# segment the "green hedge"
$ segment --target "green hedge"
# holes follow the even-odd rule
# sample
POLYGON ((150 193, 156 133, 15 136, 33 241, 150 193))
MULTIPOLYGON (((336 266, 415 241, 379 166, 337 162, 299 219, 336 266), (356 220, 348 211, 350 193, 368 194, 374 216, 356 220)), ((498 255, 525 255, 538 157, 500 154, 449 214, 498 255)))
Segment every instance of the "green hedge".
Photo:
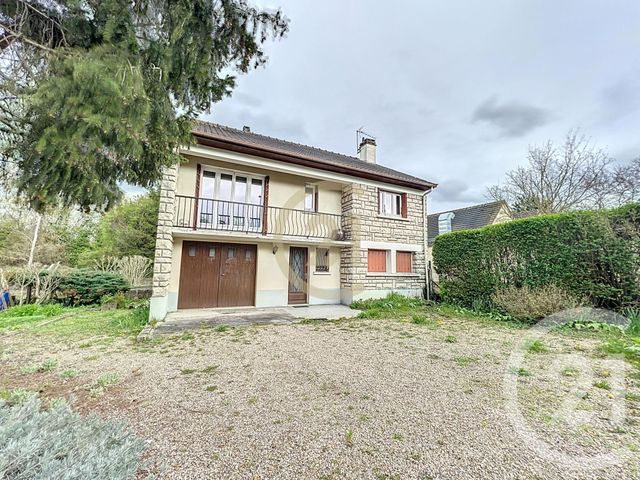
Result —
POLYGON ((640 293, 639 277, 640 229, 640 204, 633 204, 618 209, 606 211, 584 211, 547 215, 518 220, 474 230, 454 232, 436 237, 433 249, 434 265, 439 275, 441 294, 445 301, 466 306, 487 302, 498 288, 509 286, 523 286, 536 287, 554 284, 598 307, 615 308, 638 302, 640 293))

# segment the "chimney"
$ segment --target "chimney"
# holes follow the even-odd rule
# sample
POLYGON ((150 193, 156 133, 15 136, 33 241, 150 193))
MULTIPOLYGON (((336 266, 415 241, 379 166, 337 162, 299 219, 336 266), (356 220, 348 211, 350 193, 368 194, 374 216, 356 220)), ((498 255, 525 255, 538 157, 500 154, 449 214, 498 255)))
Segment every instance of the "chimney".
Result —
POLYGON ((248 133, 252 132, 250 127, 245 125, 244 127, 243 125, 243 132, 248 133))
POLYGON ((360 144, 358 149, 358 153, 360 160, 370 163, 376 163, 376 143, 375 139, 371 138, 363 138, 360 144))

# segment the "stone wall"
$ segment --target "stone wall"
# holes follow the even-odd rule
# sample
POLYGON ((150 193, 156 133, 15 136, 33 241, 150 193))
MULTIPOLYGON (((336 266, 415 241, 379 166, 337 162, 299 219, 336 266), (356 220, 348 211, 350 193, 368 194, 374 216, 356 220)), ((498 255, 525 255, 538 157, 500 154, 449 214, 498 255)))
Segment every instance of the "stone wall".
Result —
POLYGON ((171 274, 173 243, 172 231, 174 219, 176 187, 179 164, 164 169, 160 190, 159 208, 153 278, 153 290, 150 308, 150 320, 162 320, 167 312, 167 297, 171 274))
MULTIPOLYGON (((343 218, 343 230, 353 241, 353 246, 343 248, 341 256, 341 286, 344 291, 343 303, 349 303, 355 299, 384 296, 391 291, 407 294, 420 294, 425 284, 424 217, 423 197, 419 194, 407 194, 407 218, 392 218, 380 216, 378 209, 379 188, 360 184, 352 184, 344 187, 342 194, 343 218), (408 245, 420 250, 414 251, 412 274, 390 273, 372 274, 368 272, 368 246, 361 242, 374 242, 408 245)), ((395 255, 395 251, 404 249, 397 245, 392 245, 390 255, 395 255)))

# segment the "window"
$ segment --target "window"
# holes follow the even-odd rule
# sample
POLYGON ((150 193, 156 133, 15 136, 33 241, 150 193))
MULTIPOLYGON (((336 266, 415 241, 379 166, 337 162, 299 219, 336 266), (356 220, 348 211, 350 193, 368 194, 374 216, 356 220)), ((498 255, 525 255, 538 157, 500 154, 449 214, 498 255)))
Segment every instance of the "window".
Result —
POLYGON ((263 205, 264 177, 226 171, 215 171, 206 166, 202 171, 200 178, 199 203, 198 207, 200 225, 213 226, 217 229, 234 230, 244 230, 249 229, 255 231, 261 228, 263 213, 263 205))
POLYGON ((439 215, 438 220, 438 233, 441 234, 448 233, 452 231, 452 221, 455 216, 454 212, 448 212, 439 215))
POLYGON ((196 246, 190 246, 188 252, 188 256, 193 257, 197 256, 196 255, 196 246))
POLYGON ((236 254, 236 248, 234 247, 228 247, 227 254, 227 258, 235 258, 236 254))
POLYGON ((317 186, 311 185, 305 185, 304 211, 316 212, 318 211, 317 206, 317 186))
POLYGON ((396 253, 396 273, 412 273, 412 252, 398 251, 396 253))
POLYGON ((211 247, 209 250, 209 257, 215 258, 216 254, 216 249, 215 247, 211 247))
POLYGON ((374 250, 370 249, 368 252, 368 272, 387 272, 387 250, 374 250))
POLYGON ((315 272, 329 272, 329 248, 316 248, 316 265, 315 272))
POLYGON ((399 193, 390 192, 381 190, 379 193, 380 198, 379 199, 379 213, 383 215, 392 216, 404 216, 403 199, 403 195, 399 193))

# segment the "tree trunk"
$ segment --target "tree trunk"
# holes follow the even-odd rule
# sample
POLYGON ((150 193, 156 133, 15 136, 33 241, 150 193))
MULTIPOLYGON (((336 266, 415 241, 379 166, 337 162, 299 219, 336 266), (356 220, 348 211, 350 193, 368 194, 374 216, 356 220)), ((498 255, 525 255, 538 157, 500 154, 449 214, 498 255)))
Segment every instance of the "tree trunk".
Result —
POLYGON ((27 265, 30 267, 33 263, 35 252, 35 250, 39 234, 42 219, 42 215, 38 214, 33 236, 31 246, 29 257, 27 265))

